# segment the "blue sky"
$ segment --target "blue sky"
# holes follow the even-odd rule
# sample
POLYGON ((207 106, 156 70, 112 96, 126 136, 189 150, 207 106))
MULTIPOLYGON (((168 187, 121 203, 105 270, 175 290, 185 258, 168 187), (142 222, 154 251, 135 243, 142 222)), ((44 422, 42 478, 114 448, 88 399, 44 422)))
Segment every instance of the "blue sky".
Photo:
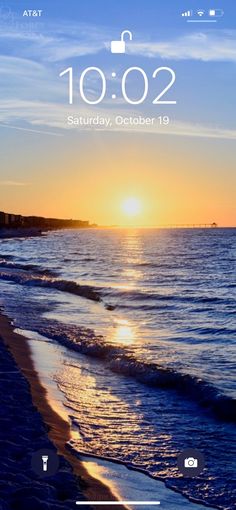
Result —
MULTIPOLYGON (((73 0, 68 2, 56 2, 41 1, 40 8, 44 11, 41 18, 22 18, 23 11, 18 2, 8 4, 0 10, 1 75, 0 80, 3 103, 2 123, 25 123, 50 127, 63 127, 65 115, 67 86, 66 79, 59 79, 58 74, 71 64, 77 73, 81 72, 85 67, 93 65, 100 67, 105 72, 108 82, 107 94, 100 108, 95 108, 94 112, 113 110, 117 112, 129 109, 136 113, 143 112, 150 115, 156 115, 157 108, 153 106, 151 100, 157 90, 157 83, 151 79, 149 83, 150 93, 149 99, 140 107, 130 108, 121 101, 120 79, 126 67, 135 65, 143 68, 150 77, 156 67, 165 66, 173 68, 176 74, 176 82, 168 96, 174 95, 178 105, 172 107, 158 108, 158 114, 166 113, 173 117, 177 127, 181 123, 203 126, 213 131, 225 130, 226 137, 235 137, 235 100, 236 26, 232 27, 232 20, 236 18, 236 7, 233 1, 226 1, 225 17, 216 24, 199 25, 189 24, 179 16, 182 10, 199 8, 199 2, 193 1, 184 2, 174 1, 167 2, 148 0, 144 2, 97 0, 83 2, 73 0), (125 27, 133 32, 133 41, 128 46, 128 55, 113 55, 108 51, 110 40, 119 38, 119 34, 125 27), (111 71, 117 72, 117 80, 111 80, 111 71), (111 101, 111 95, 115 92, 118 98, 115 103, 111 101), (10 4, 10 14, 8 20, 6 14, 10 4), (53 108, 56 102, 61 108, 53 108), (48 102, 51 106, 48 110, 48 102)), ((92 108, 87 108, 77 96, 74 110, 92 114, 92 108)), ((88 80, 87 85, 96 96, 100 84, 95 80, 88 80)), ((130 88, 138 91, 143 82, 130 78, 130 88)), ((212 1, 204 1, 204 8, 212 7, 212 1)), ((24 8, 32 8, 32 1, 24 2, 24 8)), ((214 7, 222 7, 222 2, 215 0, 214 7)), ((163 85, 168 77, 163 75, 163 85)))

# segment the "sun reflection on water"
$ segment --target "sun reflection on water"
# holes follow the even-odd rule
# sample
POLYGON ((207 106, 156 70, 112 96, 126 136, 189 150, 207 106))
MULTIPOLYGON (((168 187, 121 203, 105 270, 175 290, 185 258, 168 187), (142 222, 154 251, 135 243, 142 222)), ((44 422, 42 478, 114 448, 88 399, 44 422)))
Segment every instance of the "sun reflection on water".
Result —
POLYGON ((131 323, 131 322, 125 319, 117 319, 115 322, 115 327, 112 336, 111 341, 117 344, 130 345, 136 342, 136 331, 134 327, 131 323))

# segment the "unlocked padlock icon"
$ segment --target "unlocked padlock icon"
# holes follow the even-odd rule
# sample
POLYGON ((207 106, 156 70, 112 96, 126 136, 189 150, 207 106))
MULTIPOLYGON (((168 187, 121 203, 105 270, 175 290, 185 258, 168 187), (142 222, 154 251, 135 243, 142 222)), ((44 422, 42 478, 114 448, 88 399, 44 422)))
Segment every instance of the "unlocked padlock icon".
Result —
POLYGON ((121 34, 121 39, 116 41, 111 41, 111 52, 114 53, 125 53, 126 49, 126 44, 124 40, 124 35, 127 34, 129 35, 129 39, 132 40, 132 33, 128 30, 124 30, 121 34))

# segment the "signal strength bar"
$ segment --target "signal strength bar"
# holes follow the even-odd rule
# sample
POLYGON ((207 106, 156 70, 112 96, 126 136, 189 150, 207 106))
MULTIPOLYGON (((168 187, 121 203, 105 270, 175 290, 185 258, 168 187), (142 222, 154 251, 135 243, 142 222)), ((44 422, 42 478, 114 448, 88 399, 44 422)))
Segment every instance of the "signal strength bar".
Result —
POLYGON ((190 10, 182 12, 182 17, 191 17, 192 16, 192 12, 193 11, 190 10))

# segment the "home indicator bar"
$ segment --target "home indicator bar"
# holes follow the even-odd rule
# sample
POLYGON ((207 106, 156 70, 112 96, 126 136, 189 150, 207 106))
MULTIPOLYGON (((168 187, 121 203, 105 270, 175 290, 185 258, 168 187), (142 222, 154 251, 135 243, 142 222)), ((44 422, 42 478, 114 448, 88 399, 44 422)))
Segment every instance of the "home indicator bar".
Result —
POLYGON ((150 505, 154 506, 155 505, 160 505, 160 501, 138 501, 127 500, 123 501, 76 501, 76 505, 114 505, 112 506, 119 505, 135 505, 139 506, 150 505))

